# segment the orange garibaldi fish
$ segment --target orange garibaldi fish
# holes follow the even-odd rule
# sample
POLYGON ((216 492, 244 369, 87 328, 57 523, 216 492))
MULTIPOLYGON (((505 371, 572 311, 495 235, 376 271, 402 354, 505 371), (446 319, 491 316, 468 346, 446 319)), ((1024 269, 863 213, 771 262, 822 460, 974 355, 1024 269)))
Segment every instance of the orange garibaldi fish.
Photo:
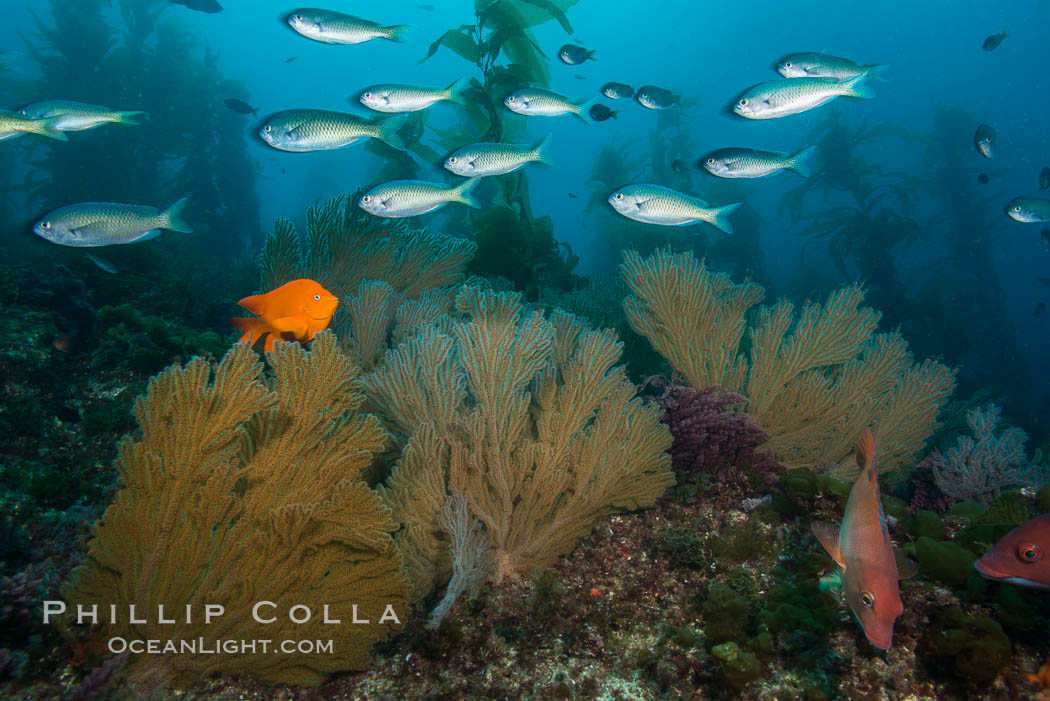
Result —
POLYGON ((1013 529, 988 550, 986 554, 975 564, 976 569, 986 578, 1039 589, 1050 590, 1050 557, 1046 557, 1050 550, 1050 514, 1043 514, 1013 529))
POLYGON ((899 563, 889 537, 881 502, 877 470, 874 462, 875 438, 868 428, 858 440, 856 448, 857 462, 862 469, 850 493, 840 529, 827 524, 813 523, 813 531, 821 544, 837 563, 841 571, 841 585, 850 608, 871 643, 879 649, 887 650, 891 647, 894 623, 904 610, 899 594, 898 579, 912 576, 915 572, 914 564, 900 556, 899 563))
POLYGON ((312 340, 317 333, 327 328, 338 305, 338 299, 315 281, 307 279, 299 279, 287 283, 268 293, 246 297, 238 301, 239 305, 256 314, 260 318, 229 318, 230 325, 245 332, 239 341, 254 344, 260 337, 265 337, 264 351, 271 351, 276 340, 293 340, 304 342, 312 340))

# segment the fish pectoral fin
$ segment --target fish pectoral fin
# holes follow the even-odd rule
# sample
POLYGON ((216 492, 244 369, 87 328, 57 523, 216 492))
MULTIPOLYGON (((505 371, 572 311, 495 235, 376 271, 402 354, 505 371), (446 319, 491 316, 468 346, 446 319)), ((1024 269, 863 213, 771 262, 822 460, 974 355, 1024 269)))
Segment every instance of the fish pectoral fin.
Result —
POLYGON ((306 321, 300 317, 282 317, 271 321, 272 328, 281 333, 291 333, 296 339, 305 339, 309 331, 306 321))
POLYGON ((846 566, 839 548, 839 529, 833 525, 821 522, 814 522, 812 525, 812 531, 822 546, 841 568, 845 569, 846 566))
POLYGON ((917 574, 917 567, 916 563, 908 558, 904 551, 894 546, 893 552, 896 563, 898 579, 907 579, 913 577, 917 574))
POLYGON ((91 238, 104 236, 110 229, 104 221, 95 221, 82 226, 70 229, 70 231, 75 237, 82 238, 91 238))

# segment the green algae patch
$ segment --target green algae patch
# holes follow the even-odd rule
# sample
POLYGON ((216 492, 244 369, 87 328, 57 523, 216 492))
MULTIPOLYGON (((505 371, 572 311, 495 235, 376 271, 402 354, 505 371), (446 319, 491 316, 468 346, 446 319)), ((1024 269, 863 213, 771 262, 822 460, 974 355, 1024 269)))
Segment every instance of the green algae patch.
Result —
POLYGON ((953 587, 961 587, 975 571, 973 567, 976 556, 969 550, 952 541, 936 541, 930 537, 922 536, 916 542, 916 554, 918 558, 920 572, 926 578, 938 581, 953 587))

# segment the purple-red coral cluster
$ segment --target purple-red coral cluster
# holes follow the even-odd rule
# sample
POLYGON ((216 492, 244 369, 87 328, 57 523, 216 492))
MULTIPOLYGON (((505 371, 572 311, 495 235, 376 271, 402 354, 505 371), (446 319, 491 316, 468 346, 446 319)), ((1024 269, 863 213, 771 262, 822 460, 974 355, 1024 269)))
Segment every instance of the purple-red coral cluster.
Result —
POLYGON ((783 468, 769 451, 758 449, 770 436, 749 415, 740 409, 748 401, 743 396, 727 392, 714 385, 700 390, 685 384, 676 373, 670 380, 659 376, 647 379, 645 384, 663 392, 653 399, 665 410, 664 422, 669 425, 672 435, 672 466, 676 474, 689 477, 701 473, 709 474, 722 483, 733 483, 745 480, 747 471, 760 474, 770 483, 783 468))

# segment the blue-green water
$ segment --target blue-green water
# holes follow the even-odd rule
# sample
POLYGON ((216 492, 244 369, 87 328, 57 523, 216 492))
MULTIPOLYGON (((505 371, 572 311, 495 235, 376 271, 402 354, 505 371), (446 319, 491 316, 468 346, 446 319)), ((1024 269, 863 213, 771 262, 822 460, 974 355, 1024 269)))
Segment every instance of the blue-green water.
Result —
MULTIPOLYGON (((355 45, 324 45, 293 32, 284 18, 296 8, 271 0, 229 2, 214 15, 156 0, 7 0, 0 24, 0 109, 14 110, 45 100, 71 100, 148 113, 140 123, 66 132, 67 142, 30 134, 0 140, 0 293, 5 391, 0 400, 4 521, 0 546, 6 600, 54 599, 85 551, 87 528, 108 506, 120 481, 113 466, 117 439, 137 428, 130 408, 152 374, 197 355, 220 359, 237 338, 226 318, 243 314, 236 301, 291 280, 256 263, 276 220, 284 218, 306 233, 310 206, 350 193, 351 234, 392 223, 357 210, 359 197, 386 181, 408 179, 457 184, 462 179, 440 166, 450 151, 482 140, 533 145, 550 134, 549 161, 480 182, 476 210, 457 202, 401 224, 479 246, 442 285, 470 279, 544 308, 565 307, 621 334, 629 381, 682 370, 624 318, 615 281, 625 250, 690 252, 739 284, 748 278, 765 288, 765 300, 824 301, 832 291, 857 282, 881 317, 879 332, 899 329, 915 359, 933 358, 956 371, 954 391, 940 409, 941 430, 927 430, 885 492, 912 509, 895 516, 894 543, 904 546, 930 533, 915 522, 915 510, 938 511, 935 543, 983 522, 944 514, 953 500, 936 489, 922 458, 966 435, 965 410, 996 404, 1004 422, 1028 434, 1024 463, 1041 475, 1050 438, 1050 228, 1008 218, 1006 207, 1016 196, 1040 196, 1040 171, 1050 165, 1044 73, 1050 5, 1041 0, 1012 3, 739 3, 501 0, 539 20, 526 27, 486 25, 486 2, 393 0, 331 7, 385 24, 411 24, 403 43, 378 39, 355 45), (315 108, 377 117, 355 99, 368 86, 390 82, 442 88, 461 77, 473 82, 463 105, 445 101, 415 114, 402 132, 408 155, 373 142, 296 154, 268 146, 258 132, 276 112, 315 108), (841 98, 800 114, 765 121, 741 118, 730 108, 747 89, 779 77, 776 62, 796 52, 819 52, 889 68, 865 80, 874 99, 841 98), (110 202, 165 207, 184 196, 192 233, 168 232, 142 243, 85 248, 55 243, 33 233, 33 225, 68 204, 110 202), (681 227, 629 222, 608 204, 610 194, 631 184, 656 184, 720 205, 738 203, 730 236, 703 222, 681 227), (815 146, 811 177, 786 172, 755 179, 718 179, 697 165, 712 150, 739 147, 794 153, 815 146), (618 113, 607 121, 514 115, 501 104, 509 91, 532 87, 547 88, 577 103, 593 99, 618 113), (664 111, 599 95, 609 81, 668 88, 682 103, 664 111), (449 31, 503 49, 475 62, 433 43, 449 31), (556 56, 566 42, 594 50, 594 60, 568 66, 556 56), (998 139, 991 160, 974 149, 974 133, 983 123, 998 139), (257 111, 244 115, 225 104, 233 97, 257 111), (993 50, 981 49, 987 36, 1008 33, 993 50), (493 80, 509 64, 511 80, 493 80)), ((638 522, 614 522, 637 551, 666 567, 667 607, 705 631, 704 604, 686 599, 716 600, 710 584, 743 567, 755 585, 745 647, 765 671, 735 682, 715 644, 652 631, 668 670, 647 659, 607 675, 634 679, 622 697, 818 698, 817 692, 854 699, 867 684, 899 678, 888 697, 1025 697, 1039 689, 1023 679, 1046 657, 1047 605, 1041 594, 983 582, 970 569, 947 576, 919 554, 920 578, 904 588, 906 652, 881 658, 827 598, 828 619, 808 622, 812 639, 791 641, 781 604, 806 608, 816 599, 793 600, 784 589, 816 583, 817 550, 807 520, 839 520, 842 506, 813 475, 696 484, 674 457, 679 486, 638 522), (671 527, 717 534, 740 525, 723 513, 771 494, 776 513, 747 521, 768 536, 781 524, 781 566, 696 545, 721 578, 703 573, 671 527), (951 679, 966 654, 995 657, 978 646, 957 652, 922 625, 955 606, 992 613, 1011 646, 989 678, 951 679), (790 690, 760 685, 786 673, 821 680, 790 690), (827 645, 818 661, 799 651, 815 639, 827 645)), ((376 648, 374 670, 394 680, 408 670, 390 662, 415 653, 433 664, 418 672, 431 695, 467 698, 614 694, 610 686, 560 688, 561 680, 465 682, 478 666, 510 664, 511 651, 498 651, 435 682, 441 653, 477 661, 446 638, 419 642, 433 595, 417 604, 407 632, 376 648)), ((107 656, 88 653, 6 609, 11 634, 0 639, 0 674, 16 697, 37 685, 72 684, 107 656), (27 662, 55 648, 48 663, 27 662)), ((582 592, 580 602, 551 595, 564 649, 592 634, 634 656, 644 635, 616 623, 625 606, 596 613, 604 584, 586 582, 563 557, 556 565, 564 586, 582 592)), ((510 603, 557 587, 535 572, 458 612, 457 626, 530 618, 510 603)), ((965 543, 971 560, 1025 518, 1045 510, 1036 483, 1014 480, 1033 494, 965 543)), ((394 438, 367 479, 372 487, 386 480, 406 442, 370 395, 368 404, 394 438)), ((598 528, 569 557, 615 558, 615 538, 598 528)), ((653 603, 655 580, 622 582, 618 600, 653 603)), ((337 677, 339 695, 370 697, 359 677, 337 677)), ((550 648, 539 645, 521 675, 540 675, 550 648)), ((501 645, 542 634, 523 623, 501 645)), ((421 690, 391 683, 383 692, 410 698, 421 690)), ((459 638, 484 647, 492 642, 474 629, 459 638)), ((411 285, 388 271, 387 280, 399 294, 411 285)), ((379 352, 404 339, 385 330, 379 352)), ((307 266, 296 276, 321 278, 331 273, 307 266)), ((603 676, 569 664, 570 675, 603 676)), ((665 420, 680 441, 672 406, 665 420)), ((358 294, 354 283, 334 294, 358 294)))

